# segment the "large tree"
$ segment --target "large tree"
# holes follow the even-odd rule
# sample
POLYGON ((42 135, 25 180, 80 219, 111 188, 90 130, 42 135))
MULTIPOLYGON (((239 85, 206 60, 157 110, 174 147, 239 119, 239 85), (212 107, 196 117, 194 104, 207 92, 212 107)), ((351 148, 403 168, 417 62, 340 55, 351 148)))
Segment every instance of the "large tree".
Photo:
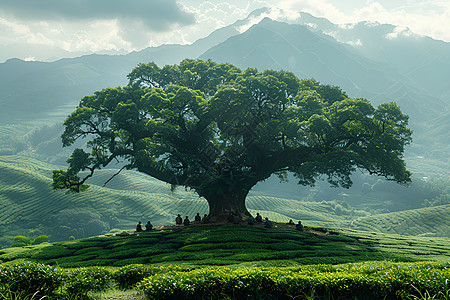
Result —
POLYGON ((400 183, 410 182, 410 173, 406 168, 402 157, 405 145, 411 141, 411 130, 407 128, 408 116, 403 114, 395 103, 380 104, 376 109, 364 98, 351 99, 339 87, 321 84, 314 80, 299 80, 292 72, 267 70, 262 72, 249 68, 244 71, 230 64, 219 64, 210 60, 206 61, 186 59, 178 65, 167 65, 162 68, 153 63, 138 65, 128 76, 129 84, 124 87, 104 89, 82 99, 78 107, 65 121, 65 130, 62 136, 64 146, 72 145, 79 138, 89 138, 87 145, 90 150, 76 149, 68 160, 68 171, 54 170, 54 188, 80 191, 87 187, 85 181, 98 169, 105 167, 114 160, 123 160, 126 169, 134 169, 175 186, 183 186, 193 190, 208 201, 212 220, 224 219, 230 212, 242 217, 250 215, 245 205, 246 196, 254 185, 274 174, 284 177, 287 172, 292 172, 301 185, 313 185, 318 178, 325 177, 332 186, 350 187, 352 183, 350 175, 358 168, 400 183), (81 171, 89 171, 81 178, 77 175, 81 171))

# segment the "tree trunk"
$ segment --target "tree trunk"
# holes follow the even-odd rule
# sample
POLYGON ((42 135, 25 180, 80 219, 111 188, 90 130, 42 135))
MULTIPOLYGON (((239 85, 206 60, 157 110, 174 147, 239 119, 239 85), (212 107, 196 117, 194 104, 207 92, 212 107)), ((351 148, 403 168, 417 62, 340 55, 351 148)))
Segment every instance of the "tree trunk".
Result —
POLYGON ((218 192, 217 193, 218 189, 216 189, 204 196, 208 202, 210 211, 208 217, 211 222, 231 221, 230 216, 233 216, 234 220, 233 222, 241 221, 245 221, 247 217, 251 215, 246 208, 245 203, 246 196, 248 195, 249 190, 229 191, 222 192, 218 192))

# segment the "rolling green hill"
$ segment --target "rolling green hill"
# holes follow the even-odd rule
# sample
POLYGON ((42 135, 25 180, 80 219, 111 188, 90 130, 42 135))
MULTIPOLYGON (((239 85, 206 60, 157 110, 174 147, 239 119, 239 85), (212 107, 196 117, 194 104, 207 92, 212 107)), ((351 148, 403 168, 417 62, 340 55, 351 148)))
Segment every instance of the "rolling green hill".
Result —
POLYGON ((142 233, 99 237, 20 248, 3 249, 0 253, 0 263, 10 262, 19 259, 25 259, 65 267, 96 266, 94 265, 120 266, 137 263, 185 266, 225 265, 250 263, 264 265, 325 264, 334 264, 367 261, 401 261, 450 260, 450 240, 446 238, 438 238, 410 237, 344 230, 328 231, 323 228, 318 231, 308 228, 301 232, 280 224, 273 228, 265 228, 261 225, 200 225, 185 227, 170 226, 165 228, 142 233))
MULTIPOLYGON (((143 174, 132 171, 123 171, 108 183, 107 187, 100 186, 117 171, 111 169, 101 170, 90 183, 94 185, 87 191, 79 194, 68 194, 62 191, 54 191, 51 187, 52 170, 60 167, 30 158, 19 156, 0 156, 0 237, 1 247, 9 246, 13 237, 17 235, 41 234, 50 235, 50 241, 68 240, 70 238, 82 238, 105 233, 114 228, 132 229, 139 220, 143 221, 150 220, 155 226, 171 224, 178 213, 192 217, 198 212, 202 215, 208 212, 207 202, 190 191, 186 191, 181 187, 172 192, 168 185, 143 174)), ((449 236, 449 205, 403 211, 387 214, 375 214, 352 207, 347 202, 335 201, 304 201, 264 194, 264 188, 249 195, 246 205, 252 213, 258 212, 274 221, 286 223, 289 219, 300 220, 305 224, 312 226, 326 226, 334 228, 351 228, 379 232, 418 235, 449 236)))
POLYGON ((404 235, 437 236, 435 235, 450 237, 450 205, 441 205, 443 206, 438 206, 420 209, 397 212, 392 213, 380 214, 358 218, 351 222, 350 227, 359 230, 399 234, 404 235))

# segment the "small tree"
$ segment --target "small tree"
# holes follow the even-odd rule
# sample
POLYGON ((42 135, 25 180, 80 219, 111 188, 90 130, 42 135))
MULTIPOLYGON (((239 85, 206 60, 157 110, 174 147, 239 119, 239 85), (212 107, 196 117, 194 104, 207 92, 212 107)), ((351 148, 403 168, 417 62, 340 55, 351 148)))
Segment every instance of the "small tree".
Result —
POLYGON ((13 245, 12 243, 11 247, 22 247, 32 245, 37 245, 46 242, 48 242, 49 238, 48 236, 44 235, 40 235, 34 238, 29 238, 25 236, 22 236, 18 235, 20 236, 15 236, 13 239, 13 245))
POLYGON ((129 86, 105 89, 82 99, 78 107, 64 122, 65 130, 62 136, 64 146, 72 145, 77 139, 89 137, 90 154, 77 148, 68 160, 68 171, 54 170, 54 189, 69 189, 78 192, 86 188, 85 182, 95 171, 120 158, 126 161, 125 168, 134 169, 173 185, 192 189, 209 202, 211 220, 221 220, 231 212, 242 217, 250 215, 245 206, 246 196, 254 185, 275 173, 282 178, 291 171, 302 185, 313 185, 322 175, 334 186, 350 187, 352 183, 350 175, 358 168, 400 183, 410 182, 410 175, 402 158, 405 145, 411 141, 411 130, 407 128, 408 116, 403 114, 395 103, 382 104, 375 109, 366 99, 351 99, 338 87, 320 84, 314 80, 299 80, 292 72, 267 70, 262 72, 249 68, 244 71, 230 64, 218 64, 212 61, 186 60, 177 65, 159 67, 154 63, 140 64, 128 75, 129 86), (88 169, 88 175, 81 179, 77 173, 88 169))

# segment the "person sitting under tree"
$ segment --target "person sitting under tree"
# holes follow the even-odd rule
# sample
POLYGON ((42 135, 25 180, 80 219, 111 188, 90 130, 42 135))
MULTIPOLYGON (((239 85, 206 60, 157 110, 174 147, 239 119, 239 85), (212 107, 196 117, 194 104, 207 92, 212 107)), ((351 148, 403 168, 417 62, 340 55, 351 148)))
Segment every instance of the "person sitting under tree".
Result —
POLYGON ((273 226, 272 222, 268 219, 268 217, 265 218, 264 227, 268 228, 272 228, 273 226))
POLYGON ((303 226, 301 222, 302 221, 298 221, 298 224, 296 224, 296 230, 303 231, 303 226))
POLYGON ((257 215, 255 219, 257 223, 262 223, 262 217, 258 212, 257 215))
POLYGON ((145 226, 147 232, 148 231, 152 230, 153 226, 150 222, 149 220, 145 226))
POLYGON ((200 222, 201 221, 201 217, 198 212, 197 215, 196 215, 194 220, 196 221, 194 222, 200 222))
POLYGON ((136 232, 140 232, 144 229, 142 229, 141 221, 139 221, 136 227, 136 232))
POLYGON ((183 221, 180 214, 178 214, 175 220, 176 221, 176 225, 180 225, 184 222, 183 221))
POLYGON ((205 213, 202 219, 202 223, 204 224, 208 223, 209 219, 208 220, 208 215, 206 214, 205 213))
POLYGON ((183 223, 185 227, 186 226, 189 226, 190 225, 190 221, 188 217, 189 216, 186 216, 183 223))

